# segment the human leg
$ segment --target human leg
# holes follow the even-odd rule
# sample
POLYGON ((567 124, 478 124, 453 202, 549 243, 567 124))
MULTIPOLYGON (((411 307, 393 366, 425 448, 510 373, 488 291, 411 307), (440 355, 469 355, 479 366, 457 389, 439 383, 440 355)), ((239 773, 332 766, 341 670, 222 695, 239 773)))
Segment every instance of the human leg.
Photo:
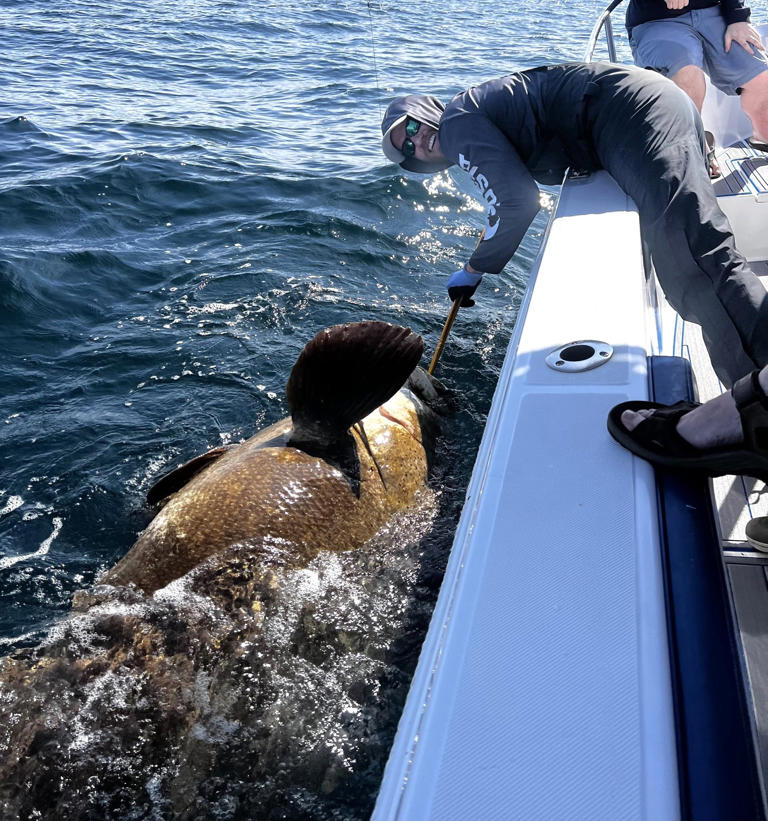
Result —
MULTIPOLYGON (((607 426, 612 436, 630 451, 654 464, 670 469, 687 470, 709 476, 732 474, 751 476, 768 483, 768 366, 739 379, 732 390, 698 406, 681 402, 676 406, 660 406, 653 403, 634 402, 622 403, 610 410, 607 426)), ((745 528, 746 540, 759 550, 768 552, 768 516, 752 518, 745 528)))
MULTIPOLYGON (((632 31, 630 42, 636 65, 656 71, 669 78, 690 97, 700 113, 706 93, 706 82, 704 70, 704 45, 697 31, 691 23, 692 15, 686 14, 676 19, 654 21, 635 27, 632 31)), ((715 180, 721 176, 721 170, 715 158, 714 137, 708 133, 707 156, 710 177, 715 180)))
POLYGON ((669 77, 669 78, 690 97, 696 106, 697 110, 701 112, 706 92, 706 83, 704 71, 699 66, 691 65, 686 65, 669 77))
POLYGON ((630 44, 635 64, 639 67, 653 70, 671 79, 681 71, 691 67, 704 70, 704 48, 701 38, 691 23, 691 14, 686 14, 675 18, 653 21, 636 26, 632 30, 630 37, 630 44))
MULTIPOLYGON (((741 443, 744 437, 740 418, 737 407, 731 392, 727 391, 707 402, 692 409, 680 417, 676 424, 675 429, 682 439, 695 448, 702 449, 726 446, 741 443)), ((652 410, 624 410, 621 415, 621 422, 630 433, 642 422, 652 415, 652 410)), ((763 367, 758 374, 759 384, 765 394, 768 394, 768 367, 763 367)))
POLYGON ((655 464, 674 469, 686 469, 714 476, 729 474, 746 474, 768 482, 768 368, 755 371, 738 380, 732 390, 701 406, 683 402, 670 407, 648 402, 626 402, 614 407, 609 414, 608 429, 612 436, 635 454, 655 464))
MULTIPOLYGON (((669 78, 683 91, 689 96, 699 112, 701 112, 706 92, 706 82, 703 70, 699 66, 687 65, 669 78)), ((705 131, 707 151, 706 155, 711 179, 717 179, 723 175, 715 156, 715 139, 713 133, 705 131)))
POLYGON ((764 143, 768 144, 768 68, 760 74, 754 77, 743 85, 740 97, 740 101, 743 109, 752 122, 753 126, 753 136, 764 143))
POLYGON ((637 70, 627 77, 611 76, 601 80, 601 94, 594 105, 593 128, 596 150, 603 165, 638 205, 644 241, 649 247, 659 281, 669 302, 684 318, 700 325, 716 375, 728 386, 745 373, 768 362, 768 293, 735 247, 729 223, 718 206, 704 165, 702 124, 692 104, 674 85, 654 74, 637 70))
POLYGON ((738 42, 731 42, 727 52, 725 46, 727 27, 718 9, 714 7, 697 11, 692 17, 692 24, 702 40, 704 67, 714 85, 728 95, 739 94, 742 108, 752 122, 754 137, 768 142, 768 62, 764 52, 752 47, 748 50, 738 42))

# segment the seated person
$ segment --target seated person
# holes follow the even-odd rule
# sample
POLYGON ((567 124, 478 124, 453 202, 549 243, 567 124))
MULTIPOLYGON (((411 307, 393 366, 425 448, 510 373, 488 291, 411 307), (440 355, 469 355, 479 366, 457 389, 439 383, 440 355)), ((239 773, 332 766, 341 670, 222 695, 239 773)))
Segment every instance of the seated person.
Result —
MULTIPOLYGON (((750 23, 750 9, 740 0, 630 0, 625 18, 635 63, 639 66, 656 70, 668 77, 687 93, 701 113, 706 89, 704 71, 708 74, 712 83, 726 94, 738 94, 743 109, 752 122, 753 135, 748 142, 755 148, 768 152, 768 63, 759 34, 750 23)), ((720 175, 714 159, 714 141, 711 134, 707 133, 710 152, 710 171, 713 178, 720 175)))

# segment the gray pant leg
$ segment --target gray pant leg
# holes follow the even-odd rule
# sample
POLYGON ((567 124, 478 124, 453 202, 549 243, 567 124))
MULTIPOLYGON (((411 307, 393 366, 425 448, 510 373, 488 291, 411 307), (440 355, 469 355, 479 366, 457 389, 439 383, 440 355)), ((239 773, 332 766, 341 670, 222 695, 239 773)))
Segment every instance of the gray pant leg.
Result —
POLYGON ((727 219, 717 205, 708 175, 701 163, 701 152, 695 139, 686 144, 680 143, 665 151, 654 166, 662 165, 664 171, 671 174, 674 184, 668 188, 662 179, 641 214, 642 229, 650 250, 659 281, 670 303, 683 318, 699 324, 714 370, 728 388, 741 376, 768 362, 768 294, 736 247, 727 219))
POLYGON ((643 237, 649 248, 664 295, 683 318, 700 324, 712 364, 720 380, 728 387, 741 376, 768 363, 768 294, 741 254, 736 250, 730 225, 717 204, 708 175, 702 147, 702 124, 694 107, 683 93, 663 78, 649 82, 642 77, 638 80, 604 83, 602 91, 594 106, 593 127, 596 149, 601 162, 638 206, 643 237))

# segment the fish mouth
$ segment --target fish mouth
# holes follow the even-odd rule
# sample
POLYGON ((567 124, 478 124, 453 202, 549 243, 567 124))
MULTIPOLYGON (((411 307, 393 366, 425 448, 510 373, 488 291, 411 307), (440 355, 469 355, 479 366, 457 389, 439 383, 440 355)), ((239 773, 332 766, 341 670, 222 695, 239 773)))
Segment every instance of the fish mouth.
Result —
POLYGON ((434 132, 430 138, 429 141, 428 145, 428 149, 430 152, 433 151, 435 142, 437 137, 437 132, 434 132))

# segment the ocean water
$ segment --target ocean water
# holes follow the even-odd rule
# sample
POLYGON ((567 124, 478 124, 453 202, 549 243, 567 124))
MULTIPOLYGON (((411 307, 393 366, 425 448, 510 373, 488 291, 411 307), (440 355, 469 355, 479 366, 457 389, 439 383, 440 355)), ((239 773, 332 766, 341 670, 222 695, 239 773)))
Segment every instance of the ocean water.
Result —
MULTIPOLYGON (((492 5, 440 0, 428 5, 390 2, 194 0, 130 3, 120 0, 6 0, 0 4, 0 349, 0 653, 31 657, 41 643, 65 658, 93 656, 94 622, 68 618, 75 592, 86 589, 129 548, 151 517, 143 495, 166 470, 212 447, 240 440, 286 415, 285 381, 302 347, 319 329, 338 323, 376 318, 409 326, 425 338, 427 365, 449 309, 443 282, 470 254, 484 218, 469 181, 453 170, 429 179, 403 175, 380 154, 379 122, 390 97, 417 90, 447 98, 474 82, 530 66, 580 59, 602 0, 502 0, 492 5)), ((394 523, 361 553, 322 557, 306 570, 283 579, 259 648, 197 671, 186 735, 167 728, 161 708, 138 719, 142 677, 95 674, 70 693, 69 735, 39 745, 29 762, 0 764, 1 817, 367 819, 439 585, 492 394, 548 213, 544 208, 504 273, 483 283, 475 309, 461 310, 436 373, 459 399, 442 447, 444 464, 423 506, 394 523)), ((112 601, 110 613, 139 612, 145 624, 171 618, 201 630, 203 606, 187 590, 158 601, 112 601)), ((622 53, 627 43, 619 15, 615 27, 622 53)))

